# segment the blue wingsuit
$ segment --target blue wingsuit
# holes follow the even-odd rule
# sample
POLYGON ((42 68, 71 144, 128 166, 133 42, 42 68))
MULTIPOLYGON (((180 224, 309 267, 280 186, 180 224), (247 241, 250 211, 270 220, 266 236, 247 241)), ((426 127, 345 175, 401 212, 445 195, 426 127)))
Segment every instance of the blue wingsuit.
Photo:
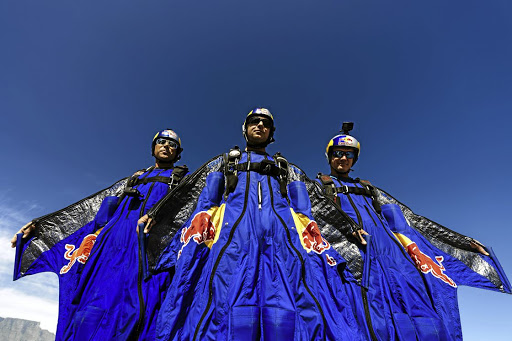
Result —
MULTIPOLYGON (((174 236, 157 260, 157 270, 174 269, 174 277, 161 308, 157 324, 157 340, 365 340, 365 334, 359 329, 356 317, 341 282, 333 280, 341 278, 339 270, 343 271, 344 260, 321 235, 316 222, 312 219, 310 203, 305 183, 294 180, 293 175, 302 171, 289 164, 285 194, 278 176, 255 170, 251 167, 266 160, 273 161, 268 155, 254 152, 243 152, 238 164, 236 189, 227 194, 224 159, 220 157, 214 159, 188 178, 197 183, 200 193, 195 207, 187 213, 189 218, 180 226, 169 225, 169 230, 174 236)), ((156 217, 157 223, 167 214, 164 205, 156 217)), ((175 221, 190 208, 185 207, 176 216, 175 221)), ((158 223, 151 232, 159 235, 158 223)))
MULTIPOLYGON (((362 329, 366 329, 368 338, 374 340, 462 340, 456 290, 458 285, 466 285, 511 293, 510 284, 491 249, 487 249, 492 256, 484 256, 477 253, 469 247, 470 238, 458 234, 423 217, 415 215, 408 208, 386 193, 377 190, 355 193, 347 187, 371 188, 369 184, 356 179, 331 177, 334 195, 330 203, 339 207, 345 212, 363 229, 369 234, 366 246, 360 246, 360 254, 363 260, 362 276, 359 283, 351 276, 347 276, 346 290, 351 296, 362 329)), ((330 189, 323 182, 322 188, 325 192, 330 189)))
POLYGON ((124 340, 131 339, 150 340, 154 339, 154 328, 160 304, 170 283, 170 274, 164 271, 144 281, 136 229, 137 220, 149 210, 154 204, 168 193, 170 184, 150 179, 171 178, 172 169, 156 169, 152 167, 139 176, 137 185, 133 186, 140 195, 122 195, 126 183, 126 179, 120 181, 111 187, 62 210, 35 220, 36 228, 34 237, 27 241, 18 238, 18 253, 15 268, 15 279, 26 275, 47 271, 56 273, 59 277, 59 318, 56 340, 124 340), (99 212, 96 218, 83 225, 95 212, 99 212), (103 208, 98 211, 99 203, 105 198, 103 208), (118 196, 122 196, 122 200, 118 203, 118 196), (145 184, 144 179, 151 180, 145 184))

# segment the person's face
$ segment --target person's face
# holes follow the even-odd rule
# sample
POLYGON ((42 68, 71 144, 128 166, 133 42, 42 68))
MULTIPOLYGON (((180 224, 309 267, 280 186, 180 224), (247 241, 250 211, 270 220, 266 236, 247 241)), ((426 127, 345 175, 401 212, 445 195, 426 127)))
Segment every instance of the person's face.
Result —
MULTIPOLYGON (((341 157, 337 157, 333 155, 332 155, 330 160, 330 164, 331 170, 336 172, 339 173, 347 173, 351 168, 353 164, 354 160, 353 158, 347 158, 346 154, 341 157)), ((333 147, 333 151, 334 151, 338 150, 347 152, 352 151, 354 151, 354 148, 334 146, 336 147, 333 147)))
POLYGON ((171 162, 175 159, 177 152, 176 146, 174 145, 174 141, 166 139, 160 138, 156 140, 156 143, 154 149, 154 154, 157 159, 164 162, 171 162))
POLYGON ((246 134, 248 139, 251 143, 256 144, 264 143, 269 137, 271 126, 271 121, 269 118, 262 116, 252 116, 249 120, 247 126, 246 134))

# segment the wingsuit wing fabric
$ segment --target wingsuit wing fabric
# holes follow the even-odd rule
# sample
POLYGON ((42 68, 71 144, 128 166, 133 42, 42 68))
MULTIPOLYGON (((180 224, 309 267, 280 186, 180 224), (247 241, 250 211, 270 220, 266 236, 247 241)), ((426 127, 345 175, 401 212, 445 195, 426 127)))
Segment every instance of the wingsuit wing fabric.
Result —
POLYGON ((111 214, 112 207, 101 203, 113 203, 109 198, 114 198, 117 202, 117 197, 122 191, 128 179, 122 179, 111 186, 63 209, 53 213, 33 220, 36 227, 30 239, 21 239, 20 235, 17 241, 17 255, 14 265, 14 281, 24 276, 44 272, 55 272, 59 278, 59 314, 56 335, 57 340, 61 340, 66 327, 70 322, 73 310, 71 304, 76 287, 78 283, 83 265, 86 261, 97 235, 97 231, 103 227, 111 214))
MULTIPOLYGON (((346 291, 353 294, 351 298, 359 316, 358 321, 366 325, 368 337, 374 340, 409 340, 413 339, 444 340, 457 340, 462 339, 456 292, 457 285, 463 284, 478 287, 510 292, 510 287, 502 269, 494 256, 488 257, 476 253, 469 245, 471 239, 454 232, 421 216, 416 215, 404 205, 398 206, 393 203, 398 201, 382 191, 385 196, 379 195, 382 212, 377 212, 371 198, 365 195, 350 193, 337 193, 336 202, 326 198, 324 202, 345 212, 362 228, 370 234, 367 246, 360 246, 360 254, 363 259, 362 267, 351 268, 355 281, 349 280, 345 282, 346 291), (358 290, 359 273, 363 288, 358 290)), ((340 180, 333 178, 336 187, 364 187, 356 180, 340 180)), ((336 242, 328 239, 332 243, 336 242)))
MULTIPOLYGON (((401 228, 397 227, 397 232, 407 235, 408 231, 414 231, 416 235, 421 235, 427 243, 446 254, 462 263, 454 275, 461 274, 457 281, 460 285, 465 285, 508 293, 512 293, 512 288, 509 281, 492 249, 488 247, 485 248, 491 256, 485 256, 477 252, 471 245, 474 239, 458 233, 446 227, 420 215, 415 214, 411 209, 384 191, 380 190, 382 194, 381 201, 398 205, 405 219, 405 225, 413 229, 401 228), (483 277, 484 279, 477 281, 472 277, 466 276, 468 270, 483 277)), ((396 223, 400 226, 405 226, 401 223, 396 223)))
POLYGON ((137 177, 142 181, 133 187, 138 191, 137 195, 122 195, 127 179, 122 180, 111 187, 65 209, 37 220, 35 236, 23 246, 23 251, 19 262, 20 274, 25 275, 45 271, 55 272, 59 277, 59 322, 56 336, 56 340, 110 340, 137 339, 154 339, 154 324, 160 304, 171 277, 167 272, 156 274, 144 282, 137 235, 135 229, 138 219, 147 212, 154 204, 168 193, 169 189, 168 183, 156 181, 143 182, 144 179, 171 178, 172 169, 149 169, 137 177), (105 220, 100 217, 93 218, 97 207, 106 195, 116 195, 122 198, 113 214, 99 226, 98 221, 105 220), (26 269, 22 266, 32 258, 36 258, 26 269))
MULTIPOLYGON (((157 340, 351 340, 366 339, 359 327, 337 270, 343 268, 344 260, 331 246, 322 235, 311 215, 311 205, 305 184, 292 177, 287 181, 287 197, 282 195, 278 177, 251 170, 239 170, 237 174, 238 182, 233 192, 225 195, 224 162, 222 156, 212 160, 193 174, 173 192, 152 212, 157 222, 150 237, 150 245, 162 247, 164 239, 168 244, 149 257, 156 270, 174 269, 174 277, 161 308, 157 323, 157 340), (189 195, 184 202, 178 203, 175 196, 189 195), (190 199, 195 203, 184 203, 190 199)), ((242 153, 240 164, 260 163, 271 158, 254 152, 242 153)), ((287 168, 297 174, 302 172, 291 165, 287 168)))

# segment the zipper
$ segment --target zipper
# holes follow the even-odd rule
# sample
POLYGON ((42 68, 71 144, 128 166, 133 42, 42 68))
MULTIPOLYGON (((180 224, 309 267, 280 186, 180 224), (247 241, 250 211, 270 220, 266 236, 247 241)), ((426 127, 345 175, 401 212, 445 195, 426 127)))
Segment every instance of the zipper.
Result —
MULTIPOLYGON (((369 307, 367 294, 367 290, 362 284, 361 289, 362 298, 365 316, 367 326, 372 340, 378 340, 378 339, 373 328, 373 326, 370 312, 369 307)), ((356 214, 359 224, 358 224, 360 228, 363 228, 363 224, 362 219, 360 213, 350 195, 346 193, 347 198, 348 198, 350 203, 356 214)), ((370 262, 369 253, 368 251, 365 262, 370 262)), ((363 274, 363 278, 364 278, 366 274, 363 274)), ((340 185, 343 185, 339 180, 340 185)))
POLYGON ((376 222, 372 215, 371 215, 370 211, 366 205, 364 205, 364 207, 368 214, 371 218, 375 226, 377 226, 376 222))
MULTIPOLYGON (((135 339, 139 339, 142 328, 143 322, 145 315, 145 305, 142 287, 143 272, 141 249, 139 245, 138 250, 138 270, 137 287, 139 302, 139 317, 135 331, 135 339)), ((139 213, 139 219, 143 215, 147 202, 149 199, 156 182, 153 182, 150 187, 141 206, 139 213)), ((162 170, 155 175, 158 176, 165 170, 162 170)), ((150 172, 148 173, 145 177, 149 176, 150 172)), ((139 241, 138 237, 136 241, 139 241)))
POLYGON ((364 226, 363 223, 360 213, 355 204, 349 193, 346 193, 347 198, 348 198, 350 203, 356 214, 358 220, 358 224, 361 229, 365 229, 362 227, 364 226))
POLYGON ((278 218, 285 229, 287 237, 288 242, 290 246, 293 250, 299 259, 301 264, 301 280, 305 288, 309 294, 313 299, 322 317, 324 330, 323 331, 323 338, 325 341, 326 335, 325 331, 326 321, 325 316, 323 311, 318 301, 309 288, 305 280, 305 266, 304 261, 300 253, 296 248, 292 242, 290 232, 288 227, 285 223, 281 216, 276 212, 274 205, 274 200, 270 177, 267 174, 268 185, 270 194, 271 206, 275 214, 278 218))
POLYGON ((261 183, 262 182, 258 181, 258 207, 261 212, 262 209, 262 192, 261 183))
MULTIPOLYGON (((219 253, 212 269, 209 281, 209 292, 207 304, 205 309, 197 325, 194 333, 193 340, 196 340, 200 330, 200 328, 211 306, 213 298, 213 280, 217 269, 221 259, 227 248, 230 244, 233 238, 235 232, 241 220, 245 214, 247 208, 249 187, 250 187, 250 171, 246 171, 246 185, 244 199, 244 204, 243 209, 241 214, 234 224, 231 230, 227 241, 222 248, 219 253)), ((250 153, 247 153, 248 162, 250 162, 250 153)))

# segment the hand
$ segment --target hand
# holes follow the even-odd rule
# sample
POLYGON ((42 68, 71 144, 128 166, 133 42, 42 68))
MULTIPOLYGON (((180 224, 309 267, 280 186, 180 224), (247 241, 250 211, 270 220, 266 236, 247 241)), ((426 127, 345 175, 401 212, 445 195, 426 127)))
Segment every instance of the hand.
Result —
POLYGON ((484 255, 489 256, 489 253, 485 251, 484 246, 484 245, 479 242, 478 241, 473 239, 470 243, 470 246, 474 249, 478 251, 480 253, 484 255))
POLYGON ((364 235, 368 235, 368 233, 362 229, 357 230, 357 231, 352 233, 353 237, 362 245, 366 245, 367 243, 363 236, 364 235))
POLYGON ((22 239, 23 238, 27 238, 32 232, 36 227, 34 223, 31 221, 25 225, 15 234, 11 240, 11 247, 14 248, 16 247, 17 238, 17 234, 22 233, 23 233, 22 239))
POLYGON ((142 224, 145 226, 144 231, 144 233, 149 233, 151 229, 156 222, 156 221, 151 218, 146 214, 138 220, 136 230, 138 234, 139 232, 139 225, 142 224))

